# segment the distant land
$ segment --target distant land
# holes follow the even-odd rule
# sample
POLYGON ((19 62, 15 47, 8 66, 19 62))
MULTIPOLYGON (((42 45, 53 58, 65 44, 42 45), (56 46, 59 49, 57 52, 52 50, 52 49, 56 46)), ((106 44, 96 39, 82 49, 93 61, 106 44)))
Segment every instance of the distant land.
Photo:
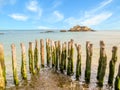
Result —
POLYGON ((66 31, 73 32, 81 32, 92 31, 96 31, 86 26, 82 26, 78 25, 75 26, 74 26, 68 30, 60 30, 60 32, 68 32, 66 31))

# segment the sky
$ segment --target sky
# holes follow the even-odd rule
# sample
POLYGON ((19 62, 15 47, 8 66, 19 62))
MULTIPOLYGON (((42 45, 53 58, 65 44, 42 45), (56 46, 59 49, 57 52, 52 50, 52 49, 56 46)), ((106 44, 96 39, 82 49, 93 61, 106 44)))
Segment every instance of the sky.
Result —
POLYGON ((0 30, 13 29, 17 30, 28 29, 26 30, 33 29, 68 29, 74 26, 74 25, 87 26, 95 30, 120 30, 120 0, 0 0, 0 30))

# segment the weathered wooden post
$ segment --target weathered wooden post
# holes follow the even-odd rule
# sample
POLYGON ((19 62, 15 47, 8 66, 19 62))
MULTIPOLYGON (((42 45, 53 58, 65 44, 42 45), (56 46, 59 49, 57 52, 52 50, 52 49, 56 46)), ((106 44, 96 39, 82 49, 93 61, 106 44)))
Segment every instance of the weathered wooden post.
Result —
POLYGON ((17 85, 19 84, 18 73, 17 74, 17 69, 16 56, 16 48, 14 44, 11 45, 12 53, 12 68, 13 72, 14 84, 17 85))
POLYGON ((38 58, 39 54, 38 47, 38 42, 39 41, 35 40, 35 44, 34 55, 34 60, 35 68, 37 71, 38 73, 40 69, 39 60, 39 56, 38 58))
POLYGON ((100 41, 100 54, 99 63, 98 70, 97 74, 98 86, 102 87, 103 85, 104 77, 106 69, 107 61, 107 57, 105 51, 105 45, 103 41, 100 41))
POLYGON ((29 69, 30 73, 35 74, 34 65, 34 58, 33 47, 33 43, 31 42, 29 42, 29 48, 28 52, 29 62, 29 69))
POLYGON ((91 66, 92 56, 92 43, 91 45, 89 41, 87 41, 86 44, 86 64, 85 75, 85 79, 86 83, 90 83, 91 70, 91 66))
POLYGON ((64 42, 64 70, 66 70, 66 65, 67 53, 67 44, 68 43, 64 42))
POLYGON ((51 49, 52 55, 52 67, 56 66, 55 65, 56 57, 56 53, 55 44, 53 40, 52 43, 52 51, 51 49))
POLYGON ((64 51, 65 53, 65 44, 63 42, 62 46, 62 50, 61 59, 60 65, 59 65, 61 73, 63 73, 64 67, 65 54, 64 51))
POLYGON ((112 49, 112 56, 111 60, 109 64, 109 72, 108 83, 111 87, 113 84, 114 76, 115 70, 115 66, 117 59, 117 47, 115 45, 112 49))
POLYGON ((71 73, 71 42, 68 42, 68 58, 67 71, 67 75, 69 75, 70 77, 71 73))
POLYGON ((21 71, 22 77, 23 79, 27 79, 27 75, 26 62, 26 52, 25 47, 23 43, 19 44, 21 45, 21 51, 22 55, 21 53, 22 58, 22 62, 21 65, 22 63, 21 67, 21 71))
POLYGON ((0 44, 0 90, 4 90, 5 89, 6 75, 5 69, 4 56, 4 51, 3 46, 4 45, 0 44))
POLYGON ((55 41, 55 46, 56 54, 55 67, 57 71, 58 69, 58 54, 59 56, 58 49, 58 43, 59 42, 55 41))
POLYGON ((50 47, 51 43, 50 39, 47 39, 46 42, 46 50, 47 60, 47 64, 48 68, 50 66, 51 54, 50 56, 51 52, 51 45, 50 47))
POLYGON ((76 70, 76 80, 79 80, 79 78, 81 74, 81 46, 76 44, 75 44, 77 51, 77 57, 76 70))
POLYGON ((58 43, 58 59, 59 67, 60 69, 61 61, 61 44, 59 40, 58 43))
POLYGON ((118 73, 115 79, 115 85, 114 89, 116 90, 120 90, 120 63, 119 66, 118 73))
POLYGON ((41 60, 41 66, 44 67, 44 40, 42 38, 40 41, 40 48, 41 60))
POLYGON ((73 74, 73 67, 74 69, 73 65, 73 61, 74 55, 73 57, 74 53, 74 48, 73 43, 74 45, 74 40, 72 38, 70 42, 71 42, 71 48, 70 52, 71 62, 71 74, 73 74))

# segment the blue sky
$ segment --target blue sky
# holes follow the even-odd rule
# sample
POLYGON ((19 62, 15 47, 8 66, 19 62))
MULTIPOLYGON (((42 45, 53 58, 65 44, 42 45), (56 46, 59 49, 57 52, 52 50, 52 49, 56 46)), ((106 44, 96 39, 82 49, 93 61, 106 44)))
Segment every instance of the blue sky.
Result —
POLYGON ((75 25, 79 25, 88 26, 96 30, 120 30, 120 0, 0 0, 0 27, 1 31, 3 29, 68 29, 73 26, 75 25))

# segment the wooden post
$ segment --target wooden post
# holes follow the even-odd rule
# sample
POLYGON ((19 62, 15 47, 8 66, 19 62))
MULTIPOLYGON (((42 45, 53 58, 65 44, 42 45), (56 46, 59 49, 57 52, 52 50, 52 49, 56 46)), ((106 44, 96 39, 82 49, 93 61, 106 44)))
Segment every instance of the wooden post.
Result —
POLYGON ((120 90, 120 63, 119 66, 118 73, 115 79, 115 85, 114 89, 116 90, 120 90))
POLYGON ((39 59, 38 55, 39 57, 38 46, 38 42, 39 41, 35 40, 35 44, 34 55, 34 60, 35 68, 37 71, 38 73, 40 69, 39 61, 39 59))
POLYGON ((115 45, 112 49, 112 58, 109 64, 109 74, 108 83, 111 87, 113 84, 114 76, 115 70, 115 66, 117 59, 117 47, 115 45))
POLYGON ((85 75, 85 79, 86 83, 90 83, 91 70, 91 66, 92 54, 92 43, 91 45, 89 41, 87 41, 86 44, 86 64, 85 75))
POLYGON ((52 52, 51 50, 52 54, 52 67, 56 66, 55 65, 56 57, 56 53, 55 44, 53 40, 52 43, 52 52))
POLYGON ((107 61, 107 57, 105 51, 105 45, 103 41, 101 41, 100 44, 100 54, 99 63, 98 70, 97 74, 98 86, 102 87, 103 85, 104 77, 106 69, 107 61))
POLYGON ((75 44, 77 51, 77 57, 76 70, 76 80, 79 80, 79 78, 81 74, 81 46, 76 44, 75 44))
POLYGON ((59 53, 58 52, 58 42, 56 40, 55 45, 56 54, 55 67, 57 71, 58 69, 58 57, 59 53))
POLYGON ((16 48, 14 44, 11 45, 12 53, 12 68, 13 72, 14 84, 17 85, 19 84, 18 73, 17 74, 17 69, 16 56, 16 48))
POLYGON ((23 79, 27 79, 27 75, 26 62, 26 54, 25 47, 23 43, 19 44, 21 45, 21 51, 22 55, 20 56, 22 56, 22 60, 21 71, 22 77, 23 79))
POLYGON ((58 43, 58 58, 59 68, 61 64, 61 44, 59 40, 58 43))
POLYGON ((64 70, 66 70, 66 65, 67 53, 67 45, 65 41, 64 44, 64 70))
POLYGON ((65 49, 65 44, 63 42, 62 47, 62 51, 61 58, 60 67, 59 65, 61 73, 63 73, 64 67, 65 53, 64 55, 65 49))
POLYGON ((50 46, 51 48, 50 44, 51 45, 50 41, 51 43, 50 39, 47 39, 46 42, 46 49, 47 61, 47 66, 49 67, 50 66, 51 54, 50 56, 51 50, 50 46))
POLYGON ((70 77, 71 73, 71 55, 70 57, 71 53, 70 55, 71 49, 71 42, 68 42, 68 58, 67 71, 67 75, 69 75, 70 77))
POLYGON ((34 65, 34 60, 33 47, 33 43, 31 42, 29 42, 29 48, 28 52, 29 62, 29 69, 30 73, 35 74, 34 65))
POLYGON ((72 38, 71 40, 70 43, 71 41, 71 46, 70 55, 71 59, 70 57, 71 61, 70 59, 71 63, 71 74, 73 74, 73 67, 74 69, 73 65, 73 61, 74 55, 73 57, 74 53, 74 46, 73 48, 74 40, 72 38))
POLYGON ((5 69, 4 56, 4 51, 3 46, 4 45, 0 44, 0 90, 4 90, 5 88, 6 76, 5 78, 6 74, 5 69))
POLYGON ((40 47, 41 59, 41 66, 44 67, 44 40, 42 38, 40 41, 40 47))

